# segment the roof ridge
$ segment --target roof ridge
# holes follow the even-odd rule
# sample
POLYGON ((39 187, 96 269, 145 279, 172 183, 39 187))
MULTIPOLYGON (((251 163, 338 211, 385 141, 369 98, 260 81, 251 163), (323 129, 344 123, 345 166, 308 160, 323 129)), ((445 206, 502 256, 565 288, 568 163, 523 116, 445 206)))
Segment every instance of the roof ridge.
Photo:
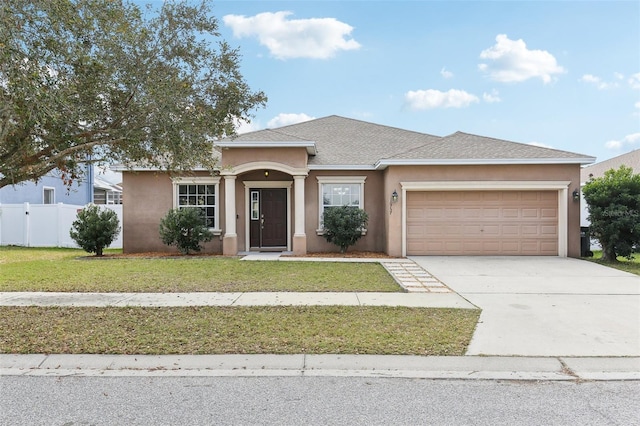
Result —
POLYGON ((428 145, 444 139, 443 137, 427 134, 422 134, 429 137, 436 138, 435 140, 430 140, 426 141, 418 146, 399 152, 387 158, 388 159, 399 157, 400 157, 407 154, 417 150, 423 149, 428 145))

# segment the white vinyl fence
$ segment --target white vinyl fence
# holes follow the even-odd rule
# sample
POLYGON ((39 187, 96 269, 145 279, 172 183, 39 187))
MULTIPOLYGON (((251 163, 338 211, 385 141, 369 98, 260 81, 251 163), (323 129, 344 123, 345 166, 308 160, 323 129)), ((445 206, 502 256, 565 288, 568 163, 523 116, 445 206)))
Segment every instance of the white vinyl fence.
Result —
MULTIPOLYGON (((86 206, 63 204, 37 204, 23 203, 21 204, 0 204, 0 246, 13 245, 31 247, 69 247, 78 248, 77 244, 72 240, 69 234, 72 224, 76 220, 78 212, 86 206)), ((122 228, 122 205, 100 205, 101 208, 115 210, 122 228)), ((110 248, 122 248, 122 231, 111 245, 110 248)))

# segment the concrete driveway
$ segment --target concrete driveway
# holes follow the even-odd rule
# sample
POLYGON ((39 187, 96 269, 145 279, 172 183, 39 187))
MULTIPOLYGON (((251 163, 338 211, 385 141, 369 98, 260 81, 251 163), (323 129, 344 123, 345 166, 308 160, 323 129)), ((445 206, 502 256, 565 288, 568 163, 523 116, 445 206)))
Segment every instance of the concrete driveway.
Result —
POLYGON ((640 356, 640 276, 627 273, 579 259, 551 257, 453 257, 411 256, 413 260, 456 292, 483 310, 471 343, 466 355, 573 356, 640 356))

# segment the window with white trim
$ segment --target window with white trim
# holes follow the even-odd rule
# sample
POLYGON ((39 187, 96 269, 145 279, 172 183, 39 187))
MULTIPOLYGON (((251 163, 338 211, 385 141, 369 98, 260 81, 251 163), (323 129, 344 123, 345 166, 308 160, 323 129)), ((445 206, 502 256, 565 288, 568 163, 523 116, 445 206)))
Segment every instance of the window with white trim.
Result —
POLYGON ((333 207, 345 206, 351 206, 357 208, 364 209, 364 184, 367 176, 317 176, 319 188, 318 187, 319 199, 319 230, 322 230, 322 219, 325 209, 333 207))
POLYGON ((55 188, 49 187, 44 187, 43 190, 43 204, 55 204, 55 188))
POLYGON ((115 191, 107 191, 106 194, 107 198, 106 199, 106 204, 122 204, 122 193, 115 191))
POLYGON ((219 178, 205 177, 195 177, 191 178, 173 178, 174 192, 174 208, 200 208, 204 214, 207 227, 214 230, 219 230, 219 216, 218 211, 219 199, 219 178))

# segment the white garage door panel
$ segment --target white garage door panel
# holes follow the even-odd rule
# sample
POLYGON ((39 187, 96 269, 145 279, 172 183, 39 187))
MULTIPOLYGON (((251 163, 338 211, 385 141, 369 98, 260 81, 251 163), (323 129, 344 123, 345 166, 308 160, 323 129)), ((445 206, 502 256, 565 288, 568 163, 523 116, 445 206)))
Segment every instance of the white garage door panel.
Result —
POLYGON ((558 222, 557 191, 425 191, 425 192, 407 192, 407 254, 412 255, 430 254, 435 255, 558 255, 558 222))

